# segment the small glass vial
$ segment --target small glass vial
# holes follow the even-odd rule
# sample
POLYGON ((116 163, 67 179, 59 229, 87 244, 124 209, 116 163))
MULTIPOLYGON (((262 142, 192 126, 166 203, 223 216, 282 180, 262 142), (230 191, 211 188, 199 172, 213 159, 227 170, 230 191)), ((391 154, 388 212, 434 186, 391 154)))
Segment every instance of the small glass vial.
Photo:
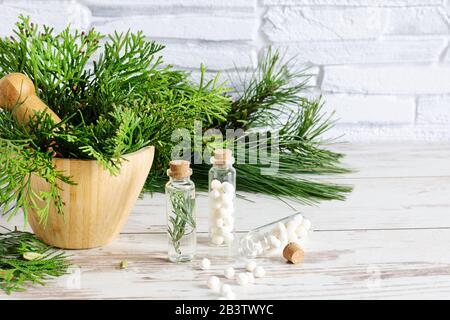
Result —
POLYGON ((216 246, 229 246, 233 244, 234 238, 234 226, 235 220, 234 215, 235 211, 236 171, 233 167, 234 159, 232 155, 232 151, 228 149, 215 149, 214 155, 211 159, 212 167, 209 172, 209 235, 211 245, 216 246))
POLYGON ((311 224, 309 220, 303 217, 300 213, 297 213, 292 215, 270 223, 252 230, 250 231, 239 240, 238 247, 239 254, 248 258, 252 258, 273 254, 280 254, 289 242, 297 242, 302 248, 306 243, 307 238, 311 228, 311 224))
POLYGON ((196 249, 196 212, 195 189, 195 185, 190 179, 192 172, 189 161, 179 160, 170 161, 170 169, 166 172, 170 179, 166 185, 167 213, 168 252, 169 260, 173 262, 184 262, 191 261, 194 257, 196 249))

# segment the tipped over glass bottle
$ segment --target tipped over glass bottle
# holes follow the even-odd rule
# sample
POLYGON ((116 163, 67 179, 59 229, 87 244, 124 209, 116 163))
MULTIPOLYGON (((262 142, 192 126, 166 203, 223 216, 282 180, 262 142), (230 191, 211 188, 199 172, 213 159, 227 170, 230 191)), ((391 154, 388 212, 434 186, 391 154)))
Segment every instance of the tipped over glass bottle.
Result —
POLYGON ((234 228, 235 220, 234 216, 235 210, 236 171, 233 167, 234 159, 232 155, 232 151, 228 149, 215 149, 214 155, 211 159, 212 167, 209 172, 209 231, 210 243, 214 246, 231 246, 234 240, 234 228))
POLYGON ((300 212, 251 230, 240 239, 237 247, 239 254, 248 258, 257 258, 255 257, 276 254, 281 254, 283 250, 289 242, 297 242, 302 248, 306 243, 307 238, 311 228, 311 224, 309 220, 303 217, 300 212))
POLYGON ((170 179, 165 188, 167 201, 167 223, 168 245, 168 256, 170 261, 175 262, 185 262, 190 261, 194 258, 196 249, 196 213, 195 186, 190 177, 192 173, 189 162, 182 160, 175 160, 170 162, 170 169, 166 172, 170 179))

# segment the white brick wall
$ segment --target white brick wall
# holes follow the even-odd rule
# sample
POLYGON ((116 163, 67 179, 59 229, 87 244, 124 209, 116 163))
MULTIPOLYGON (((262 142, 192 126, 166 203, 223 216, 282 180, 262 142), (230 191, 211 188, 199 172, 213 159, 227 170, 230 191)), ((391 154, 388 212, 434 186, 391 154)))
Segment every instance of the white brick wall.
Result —
POLYGON ((257 55, 269 45, 282 48, 289 57, 295 57, 299 63, 306 63, 313 66, 314 77, 310 83, 327 98, 326 110, 335 110, 339 120, 333 134, 346 134, 346 140, 450 140, 450 0, 154 0, 61 0, 0 0, 0 37, 9 35, 19 13, 27 14, 40 24, 50 24, 61 30, 68 22, 79 28, 97 27, 102 32, 131 29, 144 31, 148 37, 166 44, 165 60, 175 66, 193 71, 194 80, 198 75, 198 66, 203 62, 211 73, 222 70, 234 81, 239 78, 234 69, 238 69, 248 76, 257 63, 257 55))

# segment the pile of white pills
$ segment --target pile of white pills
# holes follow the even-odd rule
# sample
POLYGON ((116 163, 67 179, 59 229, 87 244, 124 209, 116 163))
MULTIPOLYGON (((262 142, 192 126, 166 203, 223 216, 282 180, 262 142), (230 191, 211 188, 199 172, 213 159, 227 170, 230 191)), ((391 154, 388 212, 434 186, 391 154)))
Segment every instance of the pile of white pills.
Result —
MULTIPOLYGON (((257 266, 256 262, 252 261, 248 261, 245 267, 245 272, 241 272, 237 273, 235 269, 230 266, 226 268, 223 272, 224 278, 231 280, 235 280, 239 286, 246 286, 249 284, 255 284, 255 278, 261 278, 265 276, 266 272, 262 266, 257 266)), ((219 277, 215 276, 210 276, 207 281, 207 287, 211 289, 214 292, 220 294, 220 299, 235 300, 236 296, 232 288, 229 284, 222 283, 219 277)), ((205 259, 209 262, 205 264, 207 264, 209 269, 210 263, 208 259, 204 258, 200 264, 201 269, 206 270, 203 268, 205 259)))
POLYGON ((279 222, 272 230, 268 240, 270 245, 271 251, 278 254, 289 242, 295 242, 303 247, 306 243, 311 226, 310 220, 306 219, 302 215, 298 214, 294 218, 290 220, 285 223, 279 222))
POLYGON ((223 245, 229 245, 233 242, 234 238, 233 232, 234 228, 234 207, 235 189, 232 183, 226 182, 221 183, 219 180, 215 179, 211 181, 209 197, 210 215, 209 221, 210 233, 210 239, 213 244, 218 246, 223 245))

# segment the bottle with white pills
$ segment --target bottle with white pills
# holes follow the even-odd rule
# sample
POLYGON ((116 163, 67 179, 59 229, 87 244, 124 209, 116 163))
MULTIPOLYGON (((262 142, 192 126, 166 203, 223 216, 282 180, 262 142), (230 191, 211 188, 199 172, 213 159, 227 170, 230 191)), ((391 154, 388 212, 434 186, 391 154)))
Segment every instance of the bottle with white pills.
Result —
POLYGON ((311 231, 311 221, 305 218, 299 213, 291 215, 252 230, 240 238, 237 248, 240 254, 248 258, 254 258, 259 256, 272 255, 281 255, 284 248, 288 243, 293 242, 298 243, 301 247, 305 247, 308 236, 311 231))
POLYGON ((234 160, 231 149, 216 149, 211 160, 212 167, 209 172, 209 227, 210 243, 215 246, 229 246, 233 244, 234 238, 235 210, 236 184, 236 171, 233 166, 234 160))

